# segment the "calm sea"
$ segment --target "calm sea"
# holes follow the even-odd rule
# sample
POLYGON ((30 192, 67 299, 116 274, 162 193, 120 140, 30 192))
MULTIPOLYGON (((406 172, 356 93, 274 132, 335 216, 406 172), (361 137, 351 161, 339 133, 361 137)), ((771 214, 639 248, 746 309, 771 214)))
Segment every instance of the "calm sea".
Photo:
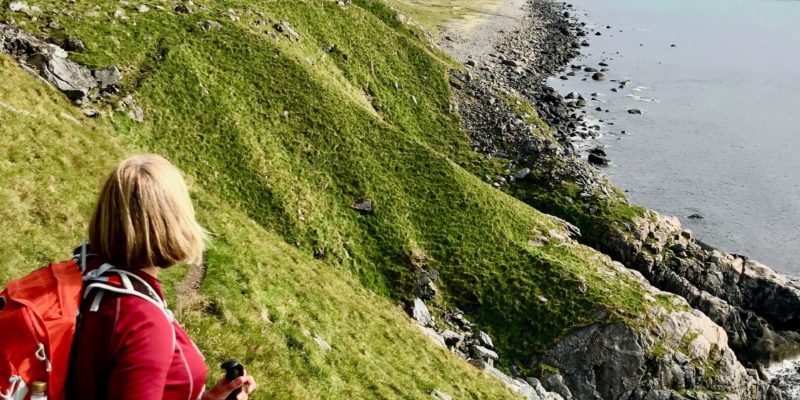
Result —
POLYGON ((576 0, 571 3, 586 14, 582 19, 601 32, 602 36, 588 35, 590 45, 581 64, 597 67, 602 60, 610 64, 606 82, 582 81, 583 72, 565 82, 557 79, 552 82, 561 92, 577 91, 587 96, 596 91, 599 101, 589 101, 588 116, 604 121, 601 141, 614 165, 605 171, 617 185, 629 191, 630 198, 635 202, 678 217, 705 242, 733 253, 748 255, 788 275, 800 277, 800 163, 800 1, 749 0, 576 0), (631 81, 624 89, 610 90, 619 86, 609 80, 631 81), (642 109, 642 115, 627 114, 627 109, 642 109), (687 219, 692 214, 702 215, 704 219, 687 219))
MULTIPOLYGON (((609 64, 606 81, 596 82, 582 72, 566 81, 554 79, 550 82, 564 94, 576 90, 589 100, 595 92, 597 101, 588 101, 587 116, 601 124, 601 143, 614 165, 604 169, 615 184, 628 191, 631 201, 679 218, 704 241, 729 252, 746 255, 791 276, 800 277, 800 81, 800 0, 573 0, 583 21, 602 34, 586 36, 590 43, 580 64, 600 69, 600 61, 609 64), (623 89, 610 80, 631 81, 623 89), (628 114, 629 109, 641 109, 642 115, 628 114), (702 215, 703 219, 688 219, 692 214, 702 215)), ((798 376, 798 364, 787 363, 775 373, 798 376)))

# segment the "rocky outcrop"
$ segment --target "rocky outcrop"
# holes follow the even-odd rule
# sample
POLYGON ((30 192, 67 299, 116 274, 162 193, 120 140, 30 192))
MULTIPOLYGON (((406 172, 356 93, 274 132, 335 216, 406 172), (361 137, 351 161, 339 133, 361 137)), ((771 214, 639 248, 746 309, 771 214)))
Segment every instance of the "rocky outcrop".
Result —
POLYGON ((63 48, 47 40, 36 37, 10 24, 0 23, 0 52, 8 53, 18 61, 25 69, 41 77, 52 86, 64 93, 69 99, 77 103, 81 103, 96 95, 98 90, 102 92, 116 92, 122 77, 121 73, 117 67, 111 66, 98 69, 93 71, 82 65, 69 60, 69 51, 82 51, 86 48, 80 40, 72 37, 55 42, 60 44, 63 48))
MULTIPOLYGON (((531 368, 543 365, 550 369, 557 369, 571 392, 577 399, 685 399, 711 399, 723 395, 738 399, 778 399, 783 397, 770 384, 749 373, 737 360, 735 354, 728 346, 726 332, 698 310, 690 310, 685 300, 670 297, 671 307, 653 304, 648 316, 659 323, 631 326, 621 323, 595 324, 573 331, 552 348, 532 358, 531 368)), ((666 294, 647 285, 643 277, 633 272, 632 276, 641 281, 648 292, 649 299, 666 294)), ((623 266, 616 264, 620 273, 632 273, 623 266)))
POLYGON ((731 345, 743 361, 755 363, 767 363, 797 352, 800 346, 800 284, 776 273, 767 266, 742 256, 727 254, 697 241, 691 231, 683 230, 677 218, 663 216, 649 210, 646 216, 635 219, 633 224, 609 232, 596 246, 641 273, 656 286, 682 296, 694 307, 702 311, 727 331, 731 345))
MULTIPOLYGON (((436 303, 436 295, 437 291, 435 283, 438 279, 438 273, 421 268, 425 261, 421 261, 419 272, 416 294, 424 294, 426 299, 439 309, 439 323, 422 298, 418 297, 414 298, 407 307, 408 314, 416 322, 423 334, 439 346, 446 348, 473 365, 499 380, 510 389, 518 393, 524 398, 530 400, 568 400, 572 397, 562 397, 561 393, 569 393, 568 389, 557 392, 548 392, 536 378, 511 377, 494 366, 499 359, 500 355, 495 351, 492 338, 486 332, 479 330, 470 322, 466 319, 461 311, 456 309, 440 309, 436 303)), ((555 382, 564 381, 561 377, 556 375, 550 379, 555 382)), ((438 392, 433 395, 443 398, 444 394, 438 392)))
POLYGON ((97 85, 91 72, 88 68, 68 60, 68 53, 60 47, 46 42, 22 31, 17 28, 7 24, 0 24, 0 50, 10 54, 21 62, 33 68, 52 85, 63 92, 72 100, 83 100, 97 85))

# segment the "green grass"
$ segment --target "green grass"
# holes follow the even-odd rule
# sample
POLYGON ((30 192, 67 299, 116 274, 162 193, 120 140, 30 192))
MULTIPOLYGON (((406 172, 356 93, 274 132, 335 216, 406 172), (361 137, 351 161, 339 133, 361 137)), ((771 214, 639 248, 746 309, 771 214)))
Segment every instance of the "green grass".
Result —
MULTIPOLYGON (((86 120, 79 126, 59 113, 79 114, 61 97, 2 57, 2 76, 0 101, 32 114, 27 116, 0 107, 0 193, 4 206, 0 211, 0 284, 47 261, 60 258, 84 236, 84 225, 104 173, 126 153, 147 151, 166 155, 188 175, 202 223, 215 234, 208 255, 209 273, 201 289, 201 299, 179 315, 212 363, 227 356, 242 357, 262 383, 264 398, 426 398, 434 387, 460 398, 505 398, 509 393, 449 354, 428 344, 396 306, 412 296, 417 274, 412 258, 419 253, 429 256, 428 268, 439 270, 442 307, 459 307, 494 338, 504 367, 526 364, 528 355, 548 348, 573 329, 596 322, 597 309, 608 311, 604 322, 625 321, 634 325, 649 317, 639 282, 614 272, 609 259, 586 247, 557 239, 560 228, 548 217, 523 202, 483 183, 476 174, 497 168, 497 163, 472 152, 457 115, 451 112, 446 59, 378 0, 358 0, 343 9, 333 1, 210 1, 190 16, 155 10, 143 14, 113 1, 66 3, 47 0, 36 3, 46 11, 65 8, 73 12, 30 21, 1 9, 0 19, 15 17, 25 28, 38 33, 50 18, 62 28, 55 35, 74 35, 86 41, 88 51, 74 58, 91 66, 118 64, 125 74, 123 91, 133 93, 145 112, 145 123, 136 124, 109 103, 100 121, 86 120), (299 42, 278 35, 271 26, 278 20, 289 21, 302 38, 299 42), (348 206, 362 195, 375 199, 375 213, 360 215, 348 206), (333 346, 332 352, 322 352, 304 332, 317 332, 333 346), (203 21, 220 20, 222 30, 202 31, 203 21), (109 16, 118 7, 125 7, 128 18, 120 21, 109 16), (230 8, 238 15, 236 22, 221 14, 230 8), (101 17, 84 16, 99 4, 101 17), (530 240, 547 240, 547 246, 531 246, 530 240)), ((175 268, 164 277, 169 290, 186 269, 175 268)), ((607 210, 628 218, 628 208, 607 210)))
POLYGON ((497 0, 482 1, 478 0, 390 0, 389 2, 401 12, 416 21, 433 34, 438 34, 450 24, 454 23, 469 24, 475 23, 488 14, 492 13, 501 2, 497 0))
MULTIPOLYGON (((243 212, 212 195, 195 181, 192 192, 205 225, 215 236, 206 256, 209 269, 200 297, 178 313, 178 317, 207 356, 212 375, 219 375, 215 364, 231 356, 239 357, 261 384, 257 398, 330 399, 372 398, 391 399, 427 399, 434 388, 461 398, 514 398, 511 394, 492 379, 451 354, 432 345, 404 315, 398 307, 364 289, 348 272, 314 260, 258 225, 243 212), (326 353, 307 334, 318 334, 333 347, 326 353)), ((0 56, 0 72, 9 79, 0 82, 0 103, 30 114, 18 114, 0 105, 0 133, 4 138, 0 153, 0 194, 3 223, 1 282, 5 282, 51 260, 65 259, 81 237, 94 197, 105 172, 127 152, 111 137, 105 124, 80 118, 62 96, 21 71, 7 56, 0 56), (81 127, 61 116, 62 111, 82 120, 81 127)), ((166 271, 161 277, 174 301, 173 285, 186 270, 178 267, 166 271)))

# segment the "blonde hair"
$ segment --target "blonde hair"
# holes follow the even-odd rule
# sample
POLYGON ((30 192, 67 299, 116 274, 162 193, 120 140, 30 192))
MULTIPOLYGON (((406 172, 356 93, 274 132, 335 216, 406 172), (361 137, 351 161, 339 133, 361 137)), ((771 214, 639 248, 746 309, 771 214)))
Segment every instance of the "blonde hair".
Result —
POLYGON ((195 264, 202 262, 206 233, 197 222, 187 187, 179 170, 167 160, 157 155, 137 155, 122 161, 107 178, 98 199, 97 205, 89 226, 89 241, 92 251, 116 266, 137 269, 152 267, 166 268, 183 261, 195 264))

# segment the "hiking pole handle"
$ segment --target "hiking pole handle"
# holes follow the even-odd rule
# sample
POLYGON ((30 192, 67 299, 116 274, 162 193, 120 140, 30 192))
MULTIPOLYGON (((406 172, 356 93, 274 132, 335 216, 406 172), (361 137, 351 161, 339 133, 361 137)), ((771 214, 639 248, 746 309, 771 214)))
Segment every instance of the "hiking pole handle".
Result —
MULTIPOLYGON (((237 359, 230 359, 221 364, 221 368, 226 371, 225 377, 229 383, 230 382, 244 375, 244 366, 239 363, 237 359)), ((240 387, 231 392, 226 398, 226 400, 235 400, 239 394, 243 389, 240 387)))

